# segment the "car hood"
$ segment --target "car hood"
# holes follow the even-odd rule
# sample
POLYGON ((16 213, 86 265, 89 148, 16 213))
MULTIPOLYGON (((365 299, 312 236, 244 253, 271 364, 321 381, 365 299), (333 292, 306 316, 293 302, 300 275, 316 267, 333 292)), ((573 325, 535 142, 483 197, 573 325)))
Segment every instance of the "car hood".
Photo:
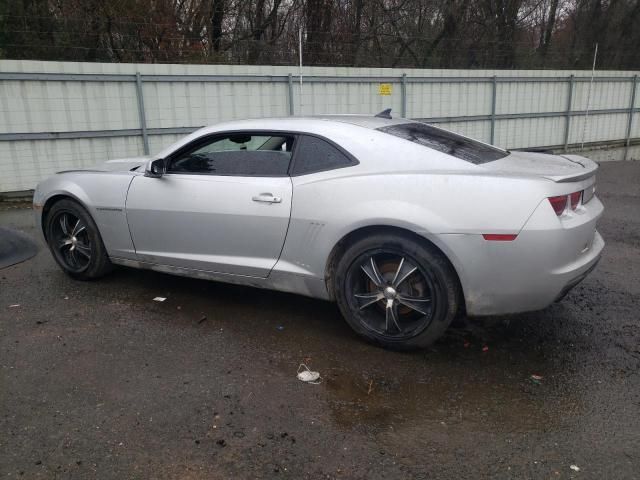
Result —
POLYGON ((58 172, 56 173, 79 172, 85 171, 96 172, 106 172, 125 171, 129 171, 146 163, 153 157, 149 156, 141 156, 139 157, 133 157, 109 160, 104 162, 99 163, 94 166, 80 169, 69 170, 58 172))
POLYGON ((538 176, 558 182, 567 182, 583 180, 595 174, 598 164, 587 158, 576 155, 556 155, 540 153, 519 151, 512 151, 509 155, 501 159, 484 164, 483 167, 497 173, 538 176))

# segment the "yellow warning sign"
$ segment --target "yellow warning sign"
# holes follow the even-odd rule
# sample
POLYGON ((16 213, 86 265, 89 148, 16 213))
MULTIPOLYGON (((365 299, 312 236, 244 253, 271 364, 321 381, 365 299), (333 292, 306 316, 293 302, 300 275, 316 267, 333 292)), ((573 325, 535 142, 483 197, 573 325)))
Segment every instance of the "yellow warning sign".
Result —
POLYGON ((380 83, 378 91, 379 95, 385 96, 389 96, 392 95, 392 84, 388 83, 380 83))

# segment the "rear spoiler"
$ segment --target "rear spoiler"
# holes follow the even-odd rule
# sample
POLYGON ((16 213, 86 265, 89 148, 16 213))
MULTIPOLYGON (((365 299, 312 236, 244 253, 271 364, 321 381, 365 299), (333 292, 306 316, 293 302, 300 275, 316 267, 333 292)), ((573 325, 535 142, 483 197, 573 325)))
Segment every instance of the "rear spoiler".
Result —
POLYGON ((527 152, 538 153, 553 154, 554 152, 552 148, 540 147, 542 148, 533 147, 529 147, 531 148, 524 148, 512 149, 509 151, 527 152))
POLYGON ((587 179, 595 175, 599 167, 597 163, 587 158, 576 155, 563 155, 558 155, 563 158, 577 164, 581 165, 585 170, 577 174, 561 175, 553 175, 545 177, 558 183, 575 182, 587 179))

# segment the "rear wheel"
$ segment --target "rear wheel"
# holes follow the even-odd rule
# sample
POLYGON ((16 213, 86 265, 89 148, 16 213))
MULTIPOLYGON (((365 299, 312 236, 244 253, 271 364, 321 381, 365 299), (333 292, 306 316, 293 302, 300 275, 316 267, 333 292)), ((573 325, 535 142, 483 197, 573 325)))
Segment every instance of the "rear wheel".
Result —
POLYGON ((342 313, 351 327, 358 333, 373 343, 392 349, 405 349, 425 348, 441 336, 452 321, 458 309, 460 294, 456 275, 446 258, 438 251, 409 236, 377 234, 361 240, 348 247, 338 264, 336 272, 335 295, 342 313))
POLYGON ((46 218, 46 224, 47 242, 55 260, 67 274, 77 279, 86 280, 97 278, 103 276, 111 270, 112 266, 96 225, 87 211, 75 201, 69 200, 61 200, 52 206, 46 218))

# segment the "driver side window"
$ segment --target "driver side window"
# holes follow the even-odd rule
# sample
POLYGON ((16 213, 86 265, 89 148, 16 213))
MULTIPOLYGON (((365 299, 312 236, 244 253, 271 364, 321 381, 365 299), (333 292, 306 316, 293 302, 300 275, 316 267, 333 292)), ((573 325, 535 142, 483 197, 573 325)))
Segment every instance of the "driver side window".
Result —
POLYGON ((286 176, 288 169, 295 138, 291 135, 247 132, 237 132, 230 134, 223 134, 211 136, 189 145, 170 158, 167 173, 180 173, 237 176, 286 176))

